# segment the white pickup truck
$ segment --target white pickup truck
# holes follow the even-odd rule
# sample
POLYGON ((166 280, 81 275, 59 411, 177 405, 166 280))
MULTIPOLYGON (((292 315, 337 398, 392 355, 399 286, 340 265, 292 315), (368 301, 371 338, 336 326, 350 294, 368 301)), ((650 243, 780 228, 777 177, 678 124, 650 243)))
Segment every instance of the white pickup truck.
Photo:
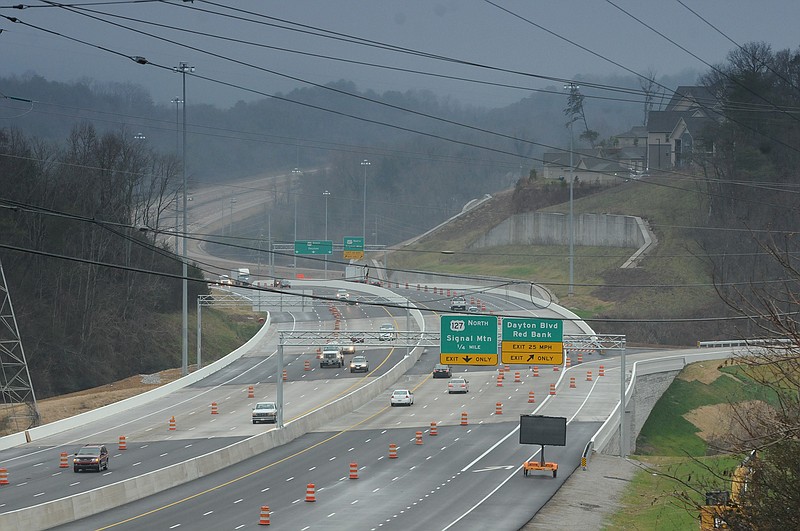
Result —
POLYGON ((335 367, 340 368, 344 366, 344 357, 342 353, 341 348, 337 347, 326 346, 323 349, 320 359, 320 367, 335 367))

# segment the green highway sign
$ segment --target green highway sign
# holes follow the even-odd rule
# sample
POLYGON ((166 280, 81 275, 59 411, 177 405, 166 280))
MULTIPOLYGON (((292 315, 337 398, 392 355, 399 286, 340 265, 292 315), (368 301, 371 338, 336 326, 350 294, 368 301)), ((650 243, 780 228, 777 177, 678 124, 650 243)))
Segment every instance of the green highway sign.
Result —
POLYGON ((294 247, 295 255, 309 255, 332 254, 333 250, 333 242, 330 240, 295 240, 294 247))
POLYGON ((364 237, 345 237, 343 243, 343 259, 354 259, 358 260, 364 258, 364 237))
POLYGON ((498 332, 496 316, 486 316, 446 315, 441 317, 440 350, 440 363, 451 365, 496 365, 498 360, 498 332))
POLYGON ((501 342, 501 354, 503 363, 516 364, 547 364, 558 365, 563 363, 563 321, 556 319, 524 318, 504 318, 502 323, 501 342))

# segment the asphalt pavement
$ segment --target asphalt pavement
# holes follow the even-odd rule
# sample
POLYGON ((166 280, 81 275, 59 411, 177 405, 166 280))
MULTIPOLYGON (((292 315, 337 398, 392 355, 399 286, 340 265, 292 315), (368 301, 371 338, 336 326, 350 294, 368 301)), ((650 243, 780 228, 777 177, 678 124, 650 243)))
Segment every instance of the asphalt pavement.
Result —
POLYGON ((598 454, 592 457, 585 471, 578 468, 548 502, 522 530, 526 531, 539 530, 595 530, 602 529, 608 524, 607 519, 621 507, 620 500, 624 490, 639 467, 634 462, 618 457, 598 454))

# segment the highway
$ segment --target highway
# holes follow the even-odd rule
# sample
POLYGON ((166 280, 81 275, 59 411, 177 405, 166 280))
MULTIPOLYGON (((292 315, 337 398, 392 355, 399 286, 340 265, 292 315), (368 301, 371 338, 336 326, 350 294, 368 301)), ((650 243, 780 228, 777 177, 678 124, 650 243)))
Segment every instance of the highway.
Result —
MULTIPOLYGON (((399 298, 388 291, 356 284, 349 287, 354 305, 334 300, 338 283, 318 282, 312 293, 330 300, 316 302, 311 311, 273 310, 270 329, 256 348, 229 365, 198 382, 121 414, 0 451, 0 465, 9 469, 10 485, 0 487, 0 521, 12 511, 83 493, 75 513, 96 512, 85 505, 120 505, 62 526, 66 529, 255 529, 259 524, 261 506, 270 506, 272 525, 288 529, 444 529, 458 528, 518 529, 529 521, 579 465, 582 450, 618 404, 620 384, 619 358, 588 351, 569 368, 511 366, 500 381, 498 367, 453 366, 453 374, 469 379, 470 393, 448 395, 446 379, 433 379, 430 372, 439 359, 438 349, 417 347, 411 359, 405 346, 358 344, 359 353, 368 356, 371 372, 352 374, 345 368, 319 368, 315 345, 282 347, 287 378, 282 384, 285 428, 250 423, 250 411, 257 400, 275 400, 280 374, 276 363, 280 333, 306 331, 337 334, 340 343, 361 331, 373 331, 386 321, 403 331, 409 321, 406 309, 383 304, 399 298), (568 418, 567 446, 545 448, 546 460, 559 463, 557 478, 547 473, 521 474, 522 462, 541 458, 539 447, 519 444, 519 415, 534 413, 568 418), (112 452, 109 471, 77 474, 58 466, 60 451, 71 453, 86 442, 105 443, 112 452), (174 487, 128 503, 132 481, 156 476, 174 487), (394 387, 412 389, 416 401, 412 407, 389 407, 389 394, 394 387), (112 484, 114 501, 93 494, 112 484), (382 392, 372 391, 389 378, 398 380, 382 392), (126 435, 128 449, 118 450, 118 436, 126 435), (309 483, 315 484, 314 501, 307 501, 309 483), (350 479, 351 462, 357 464, 358 479, 350 479), (210 403, 217 402, 220 414, 210 415, 210 403), (390 444, 397 445, 396 458, 389 453, 390 444), (174 431, 168 426, 171 416, 177 421, 174 431), (606 376, 597 375, 602 364, 606 376)), ((455 286, 435 290, 416 286, 396 286, 392 291, 425 310, 423 328, 439 332, 438 315, 449 312, 450 297, 459 291, 484 312, 515 316, 559 318, 563 310, 507 291, 455 286)), ((628 352, 629 362, 653 358, 684 358, 690 351, 628 352)), ((565 320, 564 334, 588 333, 577 321, 565 320)), ((212 194, 202 202, 212 218, 216 209, 212 194)), ((149 491, 138 484, 136 498, 149 491)))
MULTIPOLYGON (((275 525, 304 529, 341 529, 344 523, 363 530, 402 526, 409 529, 490 526, 497 529, 517 529, 529 520, 579 464, 582 449, 617 404, 619 385, 618 359, 587 351, 582 364, 559 370, 541 366, 537 377, 529 366, 512 366, 499 386, 496 367, 453 366, 454 374, 470 380, 470 393, 448 395, 445 379, 431 379, 431 369, 440 360, 436 349, 427 349, 392 388, 412 388, 416 399, 413 407, 389 408, 388 391, 348 413, 328 418, 323 426, 292 441, 185 484, 62 527, 66 529, 143 528, 247 529, 258 525, 260 506, 269 504, 275 525), (518 444, 518 415, 535 413, 569 418, 567 447, 546 447, 546 460, 560 463, 556 479, 544 473, 524 477, 519 469, 524 460, 539 459, 538 447, 518 444), (305 502, 308 482, 316 486, 316 502, 305 502), (349 466, 358 463, 359 479, 349 479, 349 466), (398 458, 389 458, 389 443, 397 444, 398 458), (437 423, 438 436, 430 435, 431 422, 437 423), (599 365, 604 364, 605 377, 597 377, 599 365), (592 370, 595 377, 587 382, 585 370, 592 370), (556 385, 557 395, 549 395, 550 384, 556 385), (416 431, 422 432, 422 444, 417 444, 416 431), (462 426, 462 414, 467 412, 467 426, 462 426), (569 376, 575 377, 575 388, 569 386, 569 376)), ((301 328, 323 330, 331 328, 331 315, 322 308, 315 319, 293 319, 291 313, 280 315, 263 347, 212 376, 152 404, 131 411, 122 418, 64 432, 50 439, 0 452, 0 459, 14 472, 24 470, 25 476, 3 500, 3 512, 140 475, 226 446, 274 427, 250 424, 249 411, 256 400, 274 398, 276 370, 274 358, 277 331, 301 328), (58 468, 57 452, 87 442, 103 442, 114 448, 109 472, 77 474, 58 468), (117 434, 128 435, 128 451, 116 451, 117 434), (209 414, 209 403, 217 401, 221 413, 214 417, 209 414), (179 429, 168 431, 167 419, 175 414, 179 429), (257 390, 254 400, 246 397, 250 384, 257 390)), ((405 348, 367 349, 373 372, 365 376, 338 369, 304 369, 304 360, 316 361, 315 349, 285 347, 289 381, 284 384, 287 422, 348 392, 355 383, 368 381, 403 357, 405 348)), ((346 330, 374 329, 389 318, 402 325, 406 317, 389 316, 386 309, 365 304, 342 304, 340 309, 346 330)), ((445 312, 446 298, 413 289, 406 294, 418 298, 418 304, 445 312)), ((510 304, 503 296, 482 295, 495 309, 525 313, 525 302, 510 304)), ((682 352, 629 353, 629 360, 686 354, 682 352)))
MULTIPOLYGON (((327 303, 319 309, 317 320, 284 312, 260 348, 209 377, 158 400, 128 410, 123 418, 112 418, 86 424, 31 443, 0 451, 0 465, 8 469, 15 489, 4 489, 0 505, 0 513, 29 506, 31 502, 41 503, 90 490, 101 485, 130 478, 208 453, 269 429, 271 425, 253 425, 249 418, 255 401, 275 399, 277 366, 276 359, 278 332, 282 330, 311 330, 322 331, 333 326, 327 303), (60 453, 67 452, 70 456, 85 443, 103 443, 109 447, 111 454, 109 470, 98 474, 86 473, 74 474, 71 468, 60 468, 60 453), (128 448, 125 452, 117 449, 120 434, 125 436, 128 448), (212 402, 217 402, 219 414, 211 417, 210 408, 212 402), (176 430, 169 430, 170 417, 176 418, 176 430), (254 390, 255 398, 247 398, 250 385, 254 390)), ((321 406, 380 375, 405 355, 405 349, 383 348, 357 349, 371 362, 371 372, 351 374, 347 368, 320 368, 316 359, 316 347, 285 347, 284 354, 287 380, 284 384, 284 418, 289 420, 321 406), (310 361, 310 370, 305 371, 305 361, 310 361)), ((342 304, 338 306, 351 329, 371 330, 394 317, 384 308, 342 304)), ((332 296, 334 291, 319 289, 320 296, 332 296)))

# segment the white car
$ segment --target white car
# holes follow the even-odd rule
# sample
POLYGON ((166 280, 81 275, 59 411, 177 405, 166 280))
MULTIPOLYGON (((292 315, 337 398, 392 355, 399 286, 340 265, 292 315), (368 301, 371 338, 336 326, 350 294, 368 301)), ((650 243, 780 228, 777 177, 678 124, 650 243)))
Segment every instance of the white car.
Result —
POLYGON ((408 406, 412 406, 414 401, 412 392, 406 389, 399 389, 393 391, 390 400, 390 405, 393 407, 397 405, 404 405, 408 406))
POLYGON ((454 378, 448 381, 448 394, 457 393, 469 393, 469 384, 467 380, 463 378, 454 378))
POLYGON ((336 298, 340 300, 349 300, 350 296, 350 295, 346 289, 339 289, 336 294, 336 298))

